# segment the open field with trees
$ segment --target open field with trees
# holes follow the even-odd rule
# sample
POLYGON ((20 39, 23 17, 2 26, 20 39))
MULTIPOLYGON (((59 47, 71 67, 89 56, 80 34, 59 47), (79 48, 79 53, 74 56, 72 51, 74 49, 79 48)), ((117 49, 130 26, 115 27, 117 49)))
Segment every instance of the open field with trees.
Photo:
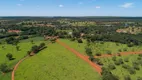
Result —
POLYGON ((130 80, 141 80, 142 78, 141 74, 142 72, 142 56, 141 58, 142 54, 140 55, 135 55, 121 56, 116 56, 109 58, 111 57, 107 58, 98 58, 99 61, 103 63, 103 68, 108 69, 106 70, 113 72, 111 73, 115 75, 120 78, 118 79, 120 80, 129 80, 124 78, 126 78, 127 77, 132 79, 130 80))
MULTIPOLYGON (((0 65, 4 64, 7 65, 8 68, 12 70, 12 69, 19 60, 28 54, 27 52, 30 50, 33 45, 38 45, 43 42, 44 42, 42 38, 41 37, 37 37, 35 38, 31 38, 27 40, 24 40, 20 41, 17 45, 5 44, 0 44, 0 65), (9 54, 13 57, 10 57, 14 59, 10 59, 6 56, 9 54), (30 41, 33 40, 33 43, 30 41)), ((11 74, 6 72, 3 76, 2 72, 0 75, 0 79, 3 80, 10 80, 11 76, 11 74)))
POLYGON ((30 58, 29 58, 22 63, 17 70, 15 76, 15 80, 18 80, 20 78, 22 80, 46 80, 44 79, 52 80, 56 80, 60 79, 65 80, 97 80, 101 80, 99 74, 93 70, 93 68, 88 64, 82 60, 80 59, 72 53, 67 50, 58 44, 56 43, 47 45, 48 47, 48 48, 42 51, 38 54, 37 55, 30 58))
POLYGON ((87 55, 85 51, 85 49, 86 47, 90 47, 91 48, 93 53, 92 53, 95 57, 97 53, 98 54, 118 54, 120 52, 128 52, 141 51, 142 49, 142 45, 137 46, 129 47, 125 44, 118 43, 112 42, 105 42, 97 41, 92 43, 88 43, 91 45, 88 46, 88 44, 86 40, 83 40, 83 43, 78 43, 78 41, 73 41, 66 39, 59 39, 64 42, 73 48, 85 55, 87 55))
POLYGON ((142 32, 141 34, 142 18, 140 17, 1 17, 0 20, 0 80, 47 80, 45 79, 52 80, 111 80, 141 80, 142 68, 141 66, 142 58, 141 54, 142 50, 142 32), (128 54, 124 56, 120 53, 128 54), (128 32, 124 33, 126 29, 128 32))

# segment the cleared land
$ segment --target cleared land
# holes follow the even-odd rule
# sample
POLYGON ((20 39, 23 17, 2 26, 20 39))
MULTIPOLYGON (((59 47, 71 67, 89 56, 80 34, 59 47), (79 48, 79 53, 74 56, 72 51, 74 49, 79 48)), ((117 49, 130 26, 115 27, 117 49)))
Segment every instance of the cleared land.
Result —
POLYGON ((29 58, 22 63, 17 70, 15 76, 15 80, 47 80, 45 79, 52 80, 101 80, 99 74, 93 70, 93 69, 89 64, 85 62, 81 59, 80 60, 77 56, 70 52, 68 50, 56 43, 54 44, 50 44, 47 49, 46 49, 42 51, 38 54, 37 55, 30 58, 29 58))
MULTIPOLYGON (((43 43, 43 38, 39 37, 35 37, 37 38, 33 38, 21 41, 18 45, 20 48, 20 50, 18 51, 16 50, 16 46, 7 44, 0 44, 0 64, 5 63, 9 66, 7 67, 13 68, 18 61, 26 55, 27 55, 27 51, 29 51, 33 45, 39 45, 42 41, 43 43), (11 53, 15 59, 10 61, 6 58, 6 54, 8 53, 11 53), (33 44, 29 41, 33 40, 34 44, 33 44)), ((0 80, 11 80, 11 73, 7 73, 3 75, 0 71, 0 80)))

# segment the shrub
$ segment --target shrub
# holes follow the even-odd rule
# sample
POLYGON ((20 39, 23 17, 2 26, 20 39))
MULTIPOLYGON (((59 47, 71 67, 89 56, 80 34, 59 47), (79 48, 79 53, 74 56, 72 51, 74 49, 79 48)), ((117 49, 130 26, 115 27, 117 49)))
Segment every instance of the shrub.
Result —
POLYGON ((117 51, 122 52, 122 50, 120 49, 117 51))
POLYGON ((138 57, 137 60, 141 60, 142 58, 140 57, 138 57))
POLYGON ((127 51, 127 48, 124 48, 123 51, 127 51))
POLYGON ((9 60, 13 60, 13 55, 10 53, 9 52, 6 56, 9 60))
POLYGON ((138 77, 137 80, 142 80, 142 77, 138 77))
POLYGON ((126 76, 125 75, 124 80, 131 80, 130 76, 126 76))
POLYGON ((116 61, 116 56, 112 57, 112 60, 115 61, 116 61))
POLYGON ((123 62, 124 64, 123 59, 119 58, 121 59, 118 60, 120 64, 123 64, 123 62))
POLYGON ((130 74, 135 74, 136 72, 134 68, 129 68, 128 70, 130 74))
POLYGON ((121 66, 125 69, 129 69, 131 67, 128 65, 124 64, 121 66))
POLYGON ((122 54, 118 53, 117 52, 118 56, 122 56, 120 55, 122 54))
POLYGON ((93 62, 95 59, 93 56, 89 56, 89 60, 93 62))
POLYGON ((74 41, 75 41, 75 38, 72 38, 69 40, 74 41))
POLYGON ((129 62, 129 58, 125 58, 124 60, 125 62, 129 62))
POLYGON ((111 50, 110 52, 108 49, 107 54, 111 55, 111 50))
POLYGON ((4 63, 0 65, 0 71, 4 73, 10 72, 12 70, 7 66, 8 65, 4 63))
POLYGON ((139 66, 138 65, 134 65, 134 69, 139 70, 140 70, 139 66))
POLYGON ((78 39, 78 43, 83 43, 82 39, 78 39))
POLYGON ((140 57, 142 57, 142 54, 139 54, 140 57))
POLYGON ((116 69, 115 65, 113 64, 109 64, 108 68, 112 70, 116 69))
POLYGON ((113 62, 116 64, 114 65, 120 65, 120 62, 118 61, 113 62))
POLYGON ((89 47, 85 48, 86 51, 85 51, 88 56, 92 56, 92 52, 91 48, 87 48, 89 47))
POLYGON ((102 53, 98 52, 97 51, 96 56, 101 56, 101 54, 102 53))

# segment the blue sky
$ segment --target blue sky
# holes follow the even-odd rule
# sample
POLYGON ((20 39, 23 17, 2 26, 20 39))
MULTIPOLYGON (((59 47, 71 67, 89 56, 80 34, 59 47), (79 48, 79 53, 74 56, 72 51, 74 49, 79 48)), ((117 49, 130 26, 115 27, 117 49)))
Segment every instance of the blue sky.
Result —
POLYGON ((142 0, 0 0, 0 16, 142 16, 142 0))

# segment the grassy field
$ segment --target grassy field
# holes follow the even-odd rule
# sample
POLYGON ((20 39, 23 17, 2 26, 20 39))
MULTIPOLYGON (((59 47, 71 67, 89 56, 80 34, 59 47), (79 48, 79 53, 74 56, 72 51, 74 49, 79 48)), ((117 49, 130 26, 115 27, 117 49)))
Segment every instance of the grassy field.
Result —
POLYGON ((68 51, 68 50, 56 43, 54 44, 50 44, 46 49, 42 51, 38 54, 25 60, 19 67, 16 72, 15 76, 15 80, 48 80, 101 80, 99 75, 90 65, 79 58, 72 53, 68 51))
MULTIPOLYGON (((129 52, 134 51, 138 51, 142 50, 142 45, 139 46, 129 47, 125 44, 110 42, 94 42, 96 43, 91 43, 90 47, 92 48, 93 54, 94 55, 97 53, 105 54, 108 52, 106 51, 111 51, 112 54, 115 54, 121 51, 118 50, 121 50, 123 52, 131 51, 129 52)), ((75 49, 85 55, 86 55, 85 50, 86 44, 87 44, 85 40, 83 42, 85 43, 79 43, 76 41, 72 41, 65 39, 60 39, 61 41, 66 43, 67 44, 71 47, 75 49)))
MULTIPOLYGON (((110 58, 100 58, 101 62, 105 64, 103 66, 107 67, 108 68, 109 68, 108 65, 113 64, 114 64, 116 68, 117 69, 112 70, 111 72, 115 75, 116 75, 121 79, 119 80, 124 80, 124 76, 130 75, 131 79, 132 80, 137 80, 138 77, 142 77, 141 75, 142 73, 142 67, 140 64, 139 66, 140 70, 135 70, 136 72, 136 74, 130 74, 128 70, 123 68, 122 65, 124 64, 119 65, 115 65, 114 61, 113 62, 112 58, 108 57, 110 58)), ((129 67, 133 67, 133 62, 136 62, 138 57, 138 55, 128 55, 130 56, 126 56, 116 57, 116 60, 122 59, 124 63, 125 64, 131 66, 129 67), (129 62, 126 62, 125 59, 128 59, 129 62)))
MULTIPOLYGON (((5 63, 11 68, 14 67, 17 62, 26 55, 27 55, 27 51, 29 51, 33 45, 39 45, 42 41, 43 43, 43 38, 39 37, 35 37, 37 38, 33 38, 21 41, 19 41, 21 42, 17 45, 20 46, 20 51, 18 51, 16 50, 16 46, 7 44, 0 44, 0 64, 5 63), (14 60, 10 61, 6 58, 6 54, 9 53, 13 54, 13 58, 16 58, 14 60), (33 44, 29 41, 33 40, 34 42, 34 44, 33 44), (4 46, 4 48, 1 47, 4 46)), ((11 77, 11 73, 7 73, 4 75, 2 75, 1 71, 0 74, 0 80, 10 80, 11 77)))

